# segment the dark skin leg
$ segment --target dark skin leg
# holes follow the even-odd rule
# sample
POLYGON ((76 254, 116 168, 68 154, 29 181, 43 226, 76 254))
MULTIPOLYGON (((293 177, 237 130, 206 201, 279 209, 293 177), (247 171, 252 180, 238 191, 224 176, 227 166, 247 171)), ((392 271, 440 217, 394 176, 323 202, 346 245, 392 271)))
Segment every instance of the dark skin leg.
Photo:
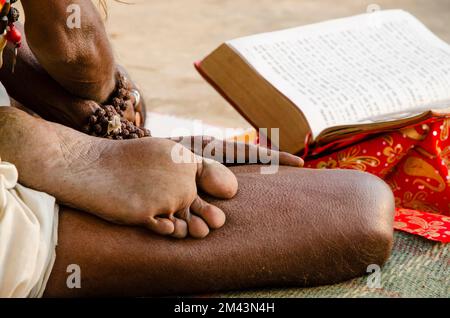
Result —
POLYGON ((87 119, 99 106, 95 101, 87 100, 77 97, 65 89, 55 80, 49 75, 36 58, 28 45, 27 38, 22 26, 18 22, 16 27, 23 32, 23 37, 22 46, 18 53, 14 75, 11 71, 13 62, 14 50, 13 46, 9 45, 5 48, 4 55, 4 66, 0 70, 0 79, 2 83, 6 88, 10 96, 41 116, 42 118, 68 126, 78 130, 81 130, 87 119))
MULTIPOLYGON (((308 285, 345 279, 363 273, 369 264, 384 262, 389 252, 392 240, 392 197, 384 184, 372 177, 348 172, 344 176, 334 172, 321 177, 306 170, 298 170, 285 171, 285 176, 260 176, 255 172, 240 175, 243 188, 238 199, 227 202, 218 202, 230 215, 230 222, 224 230, 214 232, 210 239, 203 242, 191 240, 181 242, 159 237, 135 228, 114 226, 83 213, 64 210, 61 217, 59 257, 48 288, 48 295, 61 296, 67 295, 65 286, 66 264, 76 263, 82 266, 84 287, 80 295, 104 295, 108 294, 151 295, 178 293, 192 293, 228 289, 280 285, 308 285), (324 195, 328 202, 320 202, 324 195), (336 184, 345 178, 345 184, 336 184), (341 189, 342 193, 335 193, 336 189, 341 189), (376 193, 371 198, 369 191, 376 193), (301 200, 292 200, 300 196, 301 200)), ((47 73, 68 91, 89 100, 104 101, 113 89, 114 61, 100 20, 96 14, 84 16, 92 24, 84 26, 95 32, 66 32, 63 27, 65 16, 60 14, 70 1, 46 1, 54 6, 42 20, 31 13, 40 11, 40 3, 22 0, 26 14, 29 40, 35 56, 47 73), (47 34, 53 34, 53 38, 62 37, 61 41, 47 42, 47 34), (73 43, 73 46, 59 46, 54 43, 73 43), (79 50, 79 43, 86 44, 83 50, 79 50)), ((94 13, 90 1, 78 0, 78 4, 94 13)), ((72 113, 64 120, 77 121, 72 113)))
POLYGON ((227 215, 228 222, 224 228, 213 232, 204 240, 191 239, 179 241, 157 236, 137 228, 116 226, 86 214, 63 208, 60 218, 59 237, 56 263, 46 290, 46 296, 55 297, 90 296, 142 296, 195 294, 220 291, 264 287, 311 286, 338 282, 362 275, 370 264, 382 265, 387 259, 392 248, 394 203, 390 189, 379 179, 367 174, 351 171, 314 171, 305 169, 281 168, 280 173, 275 175, 260 175, 258 166, 232 168, 239 180, 240 188, 238 195, 231 201, 208 200, 222 209, 227 215), (81 268, 82 288, 70 290, 66 287, 67 267, 71 264, 78 264, 81 268))
POLYGON ((102 18, 91 0, 22 0, 26 21, 25 28, 29 45, 40 64, 62 87, 73 94, 86 99, 101 102, 105 101, 113 90, 115 85, 114 80, 115 64, 112 49, 107 37, 102 18), (68 28, 67 21, 69 14, 67 10, 70 5, 77 5, 80 9, 80 28, 68 28))
POLYGON ((237 181, 232 172, 218 162, 194 159, 191 152, 171 141, 163 139, 149 138, 127 141, 114 141, 91 137, 65 127, 38 119, 11 107, 0 107, 0 149, 1 159, 14 164, 19 172, 19 182, 27 187, 50 194, 56 198, 58 202, 96 215, 109 221, 130 225, 140 225, 162 235, 172 235, 179 238, 185 237, 189 234, 195 237, 203 237, 209 234, 209 228, 219 228, 224 224, 226 216, 217 208, 205 203, 197 194, 200 189, 207 193, 222 198, 232 198, 237 191, 237 181), (185 161, 173 161, 183 154, 185 161), (191 215, 197 210, 199 215, 191 215))
MULTIPOLYGON (((126 74, 125 69, 115 64, 112 49, 106 34, 102 19, 91 0, 22 0, 26 23, 25 27, 19 23, 15 24, 22 34, 22 44, 18 54, 14 73, 10 72, 13 67, 14 45, 10 44, 4 50, 4 64, 0 72, 0 80, 7 89, 9 95, 35 112, 43 118, 80 130, 87 124, 87 119, 99 108, 98 104, 106 101, 113 92, 116 86, 115 75, 117 69, 126 74), (68 7, 75 4, 79 6, 82 18, 80 28, 69 28, 66 22, 70 15, 67 11, 68 7)), ((138 121, 136 111, 140 113, 138 124, 144 125, 145 117, 145 105, 143 101, 134 108, 129 106, 123 117, 133 122, 138 121)), ((129 76, 130 88, 137 88, 129 76)))
MULTIPOLYGON (((10 43, 5 49, 3 55, 4 61, 4 65, 0 70, 0 80, 7 90, 10 96, 43 118, 81 131, 86 124, 89 117, 99 108, 99 104, 95 100, 85 99, 74 94, 69 91, 53 78, 41 64, 31 50, 23 27, 20 23, 16 23, 16 27, 23 32, 22 46, 18 52, 15 68, 15 72, 11 74, 14 54, 14 47, 10 43)), ((125 114, 126 119, 134 122, 136 117, 133 107, 129 107, 125 114)), ((145 105, 142 97, 141 102, 135 110, 142 111, 141 125, 145 120, 145 105)), ((126 73, 124 68, 117 66, 121 72, 126 73)), ((131 88, 136 88, 136 85, 130 81, 131 88)), ((59 69, 64 70, 63 65, 59 69)), ((98 74, 105 74, 99 71, 98 74)))

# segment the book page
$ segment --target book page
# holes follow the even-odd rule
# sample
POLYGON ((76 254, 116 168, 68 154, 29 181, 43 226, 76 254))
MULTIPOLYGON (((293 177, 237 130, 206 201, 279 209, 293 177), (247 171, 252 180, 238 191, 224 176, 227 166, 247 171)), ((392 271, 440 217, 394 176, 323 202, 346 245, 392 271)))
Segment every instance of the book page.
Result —
POLYGON ((314 138, 327 128, 342 125, 350 125, 403 118, 431 109, 450 107, 450 46, 439 39, 414 17, 401 9, 366 14, 293 29, 247 37, 231 41, 226 43, 239 54, 262 76, 301 109, 310 124, 314 138))

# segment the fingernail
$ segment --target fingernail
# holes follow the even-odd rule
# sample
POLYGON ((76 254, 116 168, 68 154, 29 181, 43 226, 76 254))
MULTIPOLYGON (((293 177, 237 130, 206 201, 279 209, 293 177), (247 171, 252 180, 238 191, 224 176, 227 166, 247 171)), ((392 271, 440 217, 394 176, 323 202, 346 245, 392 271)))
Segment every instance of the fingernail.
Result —
POLYGON ((300 162, 299 167, 304 167, 305 162, 304 161, 302 158, 300 158, 300 162))

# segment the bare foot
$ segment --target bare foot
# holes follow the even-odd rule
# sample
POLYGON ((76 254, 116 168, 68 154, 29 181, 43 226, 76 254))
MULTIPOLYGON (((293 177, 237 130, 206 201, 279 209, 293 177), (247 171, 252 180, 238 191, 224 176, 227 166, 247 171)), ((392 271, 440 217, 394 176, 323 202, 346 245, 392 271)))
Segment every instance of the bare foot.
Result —
MULTIPOLYGON (((21 111, 10 108, 0 108, 0 152, 2 159, 16 165, 19 172, 19 181, 25 186, 54 195, 60 203, 92 213, 104 219, 120 224, 144 226, 160 235, 170 235, 177 238, 185 238, 188 234, 197 238, 203 238, 209 234, 210 229, 218 229, 225 224, 225 214, 218 208, 202 200, 198 195, 198 189, 220 199, 231 199, 237 192, 237 181, 233 173, 222 165, 215 162, 202 160, 185 163, 175 163, 172 157, 173 147, 178 144, 168 140, 152 138, 129 141, 113 141, 90 137, 65 127, 34 118, 21 111)), ((187 156, 195 156, 191 153, 187 152, 187 156)))

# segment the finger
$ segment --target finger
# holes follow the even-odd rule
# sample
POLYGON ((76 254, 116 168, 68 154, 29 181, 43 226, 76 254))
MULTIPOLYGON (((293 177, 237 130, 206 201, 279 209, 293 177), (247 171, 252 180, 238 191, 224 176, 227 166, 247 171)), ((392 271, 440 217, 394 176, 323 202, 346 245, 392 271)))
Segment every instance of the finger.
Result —
POLYGON ((301 158, 297 156, 293 155, 289 153, 284 152, 280 152, 279 155, 280 164, 286 166, 299 167, 303 167, 304 165, 304 160, 301 158))
POLYGON ((191 212, 202 218, 208 225, 212 229, 219 229, 225 224, 226 218, 225 214, 222 210, 215 206, 210 204, 203 200, 198 196, 191 206, 191 212))
POLYGON ((303 159, 297 156, 284 152, 280 152, 263 147, 248 143, 233 142, 235 143, 226 142, 227 146, 220 150, 224 151, 226 149, 234 149, 234 158, 226 158, 229 159, 234 159, 236 163, 260 163, 268 164, 267 160, 272 160, 277 159, 279 164, 282 165, 296 167, 303 167, 304 163, 303 159))
POLYGON ((188 225, 186 221, 175 217, 174 216, 172 220, 174 224, 174 231, 172 235, 174 238, 181 239, 186 238, 188 234, 188 225))
POLYGON ((197 176, 197 183, 200 189, 209 194, 215 197, 225 199, 229 199, 233 198, 236 194, 238 189, 238 182, 236 176, 227 168, 223 165, 215 161, 207 159, 203 159, 199 164, 197 176))
POLYGON ((158 234, 163 235, 171 235, 175 232, 175 227, 174 223, 170 220, 166 218, 164 218, 152 217, 147 224, 147 227, 152 231, 158 234))
MULTIPOLYGON (((299 157, 286 152, 279 152, 275 150, 272 150, 265 147, 258 146, 258 162, 261 163, 262 159, 261 157, 264 157, 264 159, 269 159, 273 160, 273 158, 277 158, 280 165, 286 166, 299 167, 303 167, 304 163, 303 159, 299 157)), ((267 164, 268 162, 263 162, 267 164)), ((269 162, 269 163, 273 163, 274 162, 269 162)))
POLYGON ((195 215, 191 214, 189 218, 188 223, 189 234, 194 238, 201 239, 206 237, 209 233, 209 229, 207 224, 199 217, 195 215))

